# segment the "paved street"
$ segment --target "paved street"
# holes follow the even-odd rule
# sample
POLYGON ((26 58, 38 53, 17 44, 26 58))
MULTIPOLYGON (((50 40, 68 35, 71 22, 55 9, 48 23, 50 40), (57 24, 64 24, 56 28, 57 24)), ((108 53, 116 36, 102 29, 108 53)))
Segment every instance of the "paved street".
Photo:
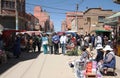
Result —
MULTIPOLYGON (((59 55, 52 55, 54 54, 50 55, 48 54, 44 55, 42 52, 41 54, 37 53, 22 53, 22 54, 21 58, 17 59, 11 58, 13 59, 10 59, 7 63, 2 65, 1 67, 0 65, 0 78, 75 78, 74 74, 73 69, 71 69, 68 65, 68 61, 72 60, 73 59, 77 57, 73 56, 65 56, 61 54, 59 55)), ((119 68, 120 62, 118 60, 120 60, 120 57, 117 57, 117 67, 116 72, 117 72, 117 76, 113 77, 114 76, 109 77, 111 76, 107 76, 105 77, 104 75, 104 78, 120 78, 120 66, 119 68)))

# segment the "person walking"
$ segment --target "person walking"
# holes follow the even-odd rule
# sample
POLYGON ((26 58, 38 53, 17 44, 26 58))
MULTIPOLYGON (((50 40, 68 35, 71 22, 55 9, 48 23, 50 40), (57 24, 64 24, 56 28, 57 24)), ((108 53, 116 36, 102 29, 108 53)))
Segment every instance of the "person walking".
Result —
POLYGON ((65 54, 67 41, 67 37, 64 32, 63 34, 60 38, 60 42, 62 50, 62 54, 65 54))
POLYGON ((54 47, 54 53, 57 54, 59 53, 59 43, 60 39, 58 35, 55 33, 54 34, 53 38, 52 36, 52 40, 54 47))
POLYGON ((36 44, 38 48, 38 52, 41 52, 41 47, 42 39, 40 35, 37 35, 36 38, 36 44))
POLYGON ((43 33, 42 39, 42 43, 44 55, 45 54, 49 53, 48 52, 48 38, 46 34, 47 33, 43 33))
POLYGON ((19 34, 15 36, 14 49, 14 53, 13 53, 16 58, 19 58, 21 53, 20 43, 21 41, 20 35, 19 34))
POLYGON ((52 38, 52 34, 50 34, 48 38, 49 51, 50 54, 53 54, 53 45, 52 38))
POLYGON ((32 45, 34 53, 36 51, 37 41, 37 35, 36 37, 35 33, 32 33, 33 44, 32 45))

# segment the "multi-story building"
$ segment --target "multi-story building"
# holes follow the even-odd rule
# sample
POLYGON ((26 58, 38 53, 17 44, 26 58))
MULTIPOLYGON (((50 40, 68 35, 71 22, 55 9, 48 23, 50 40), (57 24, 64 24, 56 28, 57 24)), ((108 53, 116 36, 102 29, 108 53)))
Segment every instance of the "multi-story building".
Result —
POLYGON ((65 19, 64 21, 62 21, 61 31, 66 31, 67 29, 67 24, 65 19))
POLYGON ((41 29, 39 23, 39 19, 35 17, 35 16, 30 13, 28 15, 27 12, 25 16, 27 17, 25 17, 27 22, 27 29, 25 30, 34 31, 32 30, 37 30, 41 29))
POLYGON ((111 10, 104 10, 101 8, 90 8, 84 12, 84 19, 83 17, 84 21, 84 27, 83 28, 84 32, 88 32, 89 33, 94 30, 101 29, 103 29, 104 21, 105 18, 115 13, 116 12, 114 12, 111 10))
MULTIPOLYGON (((47 31, 53 30, 54 26, 50 26, 50 21, 51 23, 49 14, 45 11, 44 12, 40 6, 35 6, 34 11, 34 16, 39 19, 39 23, 42 28, 42 31, 48 32, 47 31), (50 27, 53 27, 51 30, 50 27)), ((52 23, 51 25, 53 25, 52 23)))
POLYGON ((77 19, 76 22, 79 18, 80 20, 82 16, 83 18, 83 13, 81 12, 67 12, 66 15, 66 25, 68 30, 71 30, 72 25, 72 21, 73 19, 77 19))
POLYGON ((66 26, 65 23, 63 27, 63 22, 62 25, 62 30, 64 27, 65 25, 67 29, 65 30, 71 30, 76 29, 78 33, 82 34, 80 33, 85 34, 87 31, 89 33, 94 30, 101 29, 103 29, 104 22, 104 18, 109 16, 115 13, 116 12, 114 12, 111 10, 104 10, 101 8, 91 8, 87 9, 84 13, 82 12, 77 12, 79 14, 76 14, 76 12, 69 12, 66 14, 66 21, 65 19, 66 23, 66 26))
POLYGON ((17 19, 18 21, 18 29, 26 29, 26 26, 27 22, 24 17, 25 17, 25 0, 0 0, 0 23, 4 28, 11 29, 16 29, 16 21, 17 19), (16 20, 16 12, 18 16, 18 17, 16 20))

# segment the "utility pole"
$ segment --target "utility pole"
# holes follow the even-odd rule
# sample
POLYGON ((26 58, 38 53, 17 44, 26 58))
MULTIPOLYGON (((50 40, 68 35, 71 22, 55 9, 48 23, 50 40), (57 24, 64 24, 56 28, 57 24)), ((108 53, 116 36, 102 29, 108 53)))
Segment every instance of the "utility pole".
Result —
POLYGON ((78 16, 77 18, 78 14, 78 12, 77 14, 79 6, 80 5, 76 4, 76 18, 75 16, 76 20, 76 30, 78 33, 78 16))
POLYGON ((17 0, 15 0, 15 9, 16 21, 16 30, 18 30, 18 6, 17 8, 18 4, 17 6, 17 0))

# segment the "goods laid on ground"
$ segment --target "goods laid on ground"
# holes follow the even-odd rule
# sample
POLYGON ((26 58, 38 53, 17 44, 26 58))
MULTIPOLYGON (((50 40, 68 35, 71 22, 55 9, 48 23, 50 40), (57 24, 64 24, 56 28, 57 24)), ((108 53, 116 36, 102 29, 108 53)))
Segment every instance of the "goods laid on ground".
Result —
MULTIPOLYGON (((76 78, 102 78, 102 76, 99 70, 97 70, 97 62, 95 61, 90 61, 86 63, 85 63, 81 61, 76 60, 74 63, 74 67, 75 75, 76 78)), ((73 67, 73 66, 72 65, 72 67, 73 67)))
POLYGON ((97 72, 96 68, 97 64, 94 60, 93 62, 88 62, 86 65, 86 74, 85 72, 86 78, 97 78, 96 72, 97 72))
POLYGON ((85 71, 86 69, 85 76, 87 78, 102 78, 102 76, 99 70, 97 70, 97 62, 95 61, 89 61, 91 62, 87 62, 86 67, 85 71))

